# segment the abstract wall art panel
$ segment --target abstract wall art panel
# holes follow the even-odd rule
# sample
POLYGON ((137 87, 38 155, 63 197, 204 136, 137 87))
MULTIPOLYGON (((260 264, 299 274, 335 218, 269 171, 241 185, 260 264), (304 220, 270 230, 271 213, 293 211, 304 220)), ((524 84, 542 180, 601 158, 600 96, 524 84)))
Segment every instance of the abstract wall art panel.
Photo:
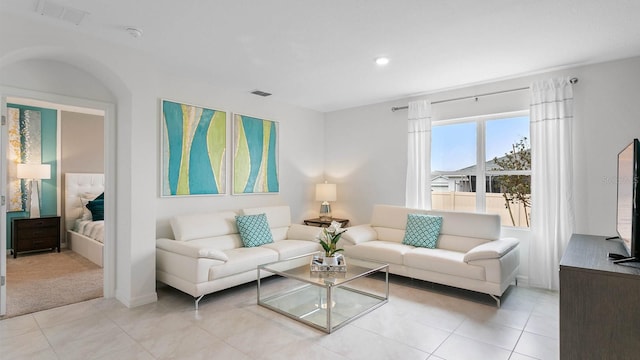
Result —
POLYGON ((166 100, 162 101, 162 196, 216 195, 226 193, 226 112, 166 100))
POLYGON ((278 147, 278 122, 238 114, 234 114, 233 118, 234 128, 233 175, 233 194, 279 193, 278 147))
POLYGON ((8 200, 7 211, 24 211, 27 200, 27 196, 26 181, 17 178, 17 164, 22 163, 41 163, 42 153, 42 148, 41 113, 38 111, 7 107, 8 122, 8 167, 8 200))

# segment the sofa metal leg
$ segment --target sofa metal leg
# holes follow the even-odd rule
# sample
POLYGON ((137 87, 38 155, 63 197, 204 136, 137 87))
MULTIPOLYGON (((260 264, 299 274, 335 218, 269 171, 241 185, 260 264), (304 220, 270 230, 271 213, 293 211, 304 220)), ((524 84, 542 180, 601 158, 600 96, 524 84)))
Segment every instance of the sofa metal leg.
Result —
POLYGON ((201 297, 195 298, 195 310, 198 310, 200 300, 204 297, 204 294, 200 296, 201 297))
POLYGON ((489 295, 496 301, 498 309, 499 307, 500 309, 501 303, 501 298, 492 294, 489 295))

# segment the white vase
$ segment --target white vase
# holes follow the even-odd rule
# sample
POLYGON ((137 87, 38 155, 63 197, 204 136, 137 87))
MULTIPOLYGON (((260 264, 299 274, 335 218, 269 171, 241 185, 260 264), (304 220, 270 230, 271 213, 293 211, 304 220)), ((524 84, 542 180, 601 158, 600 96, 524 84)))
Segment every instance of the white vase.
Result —
POLYGON ((324 265, 334 266, 338 265, 338 257, 336 256, 325 256, 323 262, 324 265))

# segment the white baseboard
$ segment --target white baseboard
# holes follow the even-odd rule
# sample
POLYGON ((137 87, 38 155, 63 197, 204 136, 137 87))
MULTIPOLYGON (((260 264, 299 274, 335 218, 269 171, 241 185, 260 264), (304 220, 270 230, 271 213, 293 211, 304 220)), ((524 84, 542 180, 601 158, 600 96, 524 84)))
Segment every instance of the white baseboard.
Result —
POLYGON ((517 277, 516 275, 517 285, 517 286, 528 287, 530 287, 528 276, 526 276, 518 275, 517 277))
POLYGON ((129 308, 133 308, 151 303, 157 302, 157 294, 155 291, 151 293, 133 298, 127 298, 123 296, 116 290, 116 299, 122 303, 129 308))

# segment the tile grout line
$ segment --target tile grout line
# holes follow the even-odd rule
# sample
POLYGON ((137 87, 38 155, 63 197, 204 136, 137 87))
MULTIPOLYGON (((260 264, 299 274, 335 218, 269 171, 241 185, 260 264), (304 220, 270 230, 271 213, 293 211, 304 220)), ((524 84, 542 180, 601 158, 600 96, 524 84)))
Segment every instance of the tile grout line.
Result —
POLYGON ((56 357, 57 359, 61 359, 60 356, 48 337, 46 335, 40 323, 34 315, 36 313, 30 313, 29 316, 32 317, 38 327, 38 329, 46 341, 49 346, 49 347, 56 357))
MULTIPOLYGON (((107 315, 103 316, 105 318, 115 325, 119 330, 129 338, 138 346, 141 348, 149 355, 154 359, 158 358, 152 354, 149 349, 148 349, 144 346, 128 332, 119 325, 114 319, 107 315)), ((101 358, 105 358, 106 355, 101 358)))
MULTIPOLYGON (((535 309, 535 305, 529 313, 529 315, 521 331, 517 341, 516 342, 513 348, 509 357, 510 360, 514 353, 519 354, 521 353, 516 353, 515 350, 517 347, 520 341, 521 340, 527 326, 535 309)), ((525 355, 529 357, 534 357, 524 354, 521 355, 525 355)))

